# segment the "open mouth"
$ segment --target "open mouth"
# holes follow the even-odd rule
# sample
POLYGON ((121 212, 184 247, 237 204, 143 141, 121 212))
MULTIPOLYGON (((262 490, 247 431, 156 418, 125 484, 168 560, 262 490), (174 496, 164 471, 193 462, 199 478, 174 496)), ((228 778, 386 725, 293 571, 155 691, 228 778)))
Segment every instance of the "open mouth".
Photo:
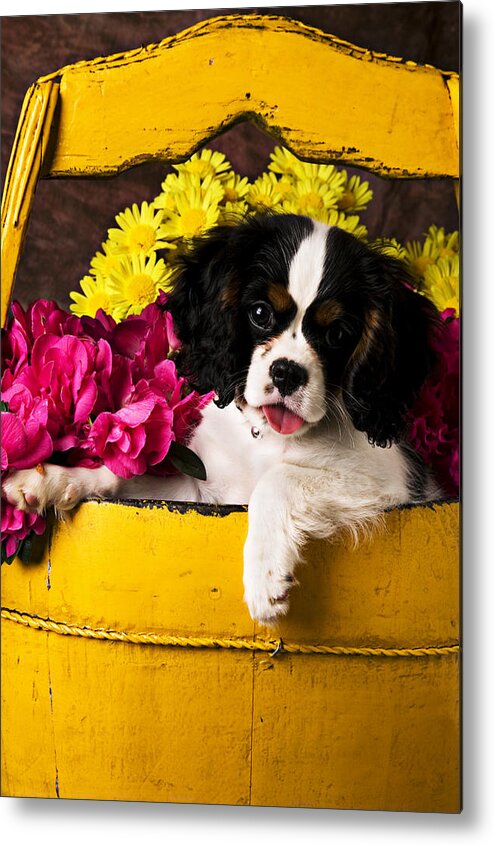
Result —
POLYGON ((304 424, 305 420, 299 416, 282 404, 268 404, 262 406, 262 410, 271 428, 278 433, 286 435, 294 433, 304 424))

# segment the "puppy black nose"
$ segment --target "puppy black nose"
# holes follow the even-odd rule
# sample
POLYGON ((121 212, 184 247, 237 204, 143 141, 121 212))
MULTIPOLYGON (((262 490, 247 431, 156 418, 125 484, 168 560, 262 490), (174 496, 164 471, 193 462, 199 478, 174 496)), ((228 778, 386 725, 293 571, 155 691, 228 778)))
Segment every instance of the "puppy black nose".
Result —
POLYGON ((306 384, 308 380, 308 374, 305 368, 296 363, 285 358, 281 358, 274 361, 271 366, 269 372, 271 378, 274 385, 283 397, 294 393, 296 389, 306 384))

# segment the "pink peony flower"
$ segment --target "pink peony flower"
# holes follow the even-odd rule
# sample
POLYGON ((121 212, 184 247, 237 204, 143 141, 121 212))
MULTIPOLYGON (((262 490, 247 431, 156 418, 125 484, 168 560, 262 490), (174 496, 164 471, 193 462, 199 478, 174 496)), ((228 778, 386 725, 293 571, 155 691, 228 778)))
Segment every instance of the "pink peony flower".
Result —
MULTIPOLYGON (((118 323, 110 316, 99 310, 94 318, 80 318, 61 310, 54 301, 38 300, 24 310, 17 302, 12 305, 12 318, 6 331, 2 331, 2 353, 4 368, 2 379, 2 397, 9 409, 2 413, 3 435, 2 470, 29 468, 61 452, 65 465, 93 467, 104 463, 115 473, 126 478, 149 471, 164 474, 175 471, 166 458, 173 440, 185 445, 201 416, 201 410, 214 395, 201 396, 190 391, 184 379, 178 376, 174 362, 166 358, 180 345, 174 331, 171 315, 166 312, 166 296, 162 295, 156 303, 145 308, 142 313, 118 323)), ((7 502, 3 502, 2 549, 9 559, 32 530, 40 534, 45 528, 41 517, 17 511, 7 502)))
POLYGON ((45 399, 48 405, 48 416, 47 427, 54 443, 54 449, 62 451, 77 445, 80 438, 79 425, 87 422, 98 397, 98 381, 108 383, 111 364, 111 352, 105 340, 95 343, 91 340, 67 335, 60 337, 50 334, 44 334, 35 340, 31 355, 31 363, 18 375, 18 382, 25 385, 33 395, 45 399))
POLYGON ((53 453, 53 446, 51 438, 46 429, 40 427, 40 423, 34 415, 25 422, 11 412, 2 412, 1 417, 2 438, 1 455, 1 469, 3 473, 9 469, 24 469, 35 466, 39 463, 46 460, 53 453))
POLYGON ((459 414, 460 410, 459 385, 460 346, 459 342, 460 320, 454 317, 454 311, 450 310, 441 313, 443 321, 442 329, 438 334, 435 342, 438 361, 434 372, 424 385, 410 414, 408 439, 427 465, 431 467, 438 482, 446 494, 452 497, 459 496, 459 414))
POLYGON ((20 545, 29 535, 32 532, 38 535, 43 534, 46 528, 46 521, 43 517, 35 513, 24 512, 17 509, 6 500, 2 499, 1 530, 1 540, 4 558, 10 559, 18 553, 20 545))
POLYGON ((173 413, 161 398, 143 384, 135 394, 131 403, 115 413, 104 412, 97 417, 91 429, 88 440, 94 444, 94 452, 102 458, 105 465, 118 476, 125 478, 143 474, 147 468, 152 467, 161 462, 166 456, 173 438, 172 429, 173 413))

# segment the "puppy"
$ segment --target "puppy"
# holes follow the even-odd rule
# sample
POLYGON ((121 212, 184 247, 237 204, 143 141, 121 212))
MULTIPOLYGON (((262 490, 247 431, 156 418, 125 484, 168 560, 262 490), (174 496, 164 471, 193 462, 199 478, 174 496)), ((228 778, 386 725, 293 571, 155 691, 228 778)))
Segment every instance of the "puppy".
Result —
POLYGON ((308 537, 327 538, 343 527, 356 536, 387 508, 439 497, 440 492, 419 459, 404 442, 407 412, 433 365, 431 340, 438 314, 430 302, 410 289, 407 271, 400 262, 369 247, 347 232, 296 215, 272 215, 246 221, 235 227, 218 227, 184 256, 168 305, 182 344, 178 365, 200 392, 216 391, 216 401, 207 407, 189 445, 206 466, 208 480, 201 482, 188 477, 119 479, 106 469, 64 468, 47 464, 43 475, 33 469, 15 473, 5 482, 5 493, 17 506, 68 510, 85 496, 149 497, 211 503, 249 503, 249 528, 244 553, 244 596, 253 619, 271 626, 288 610, 290 593, 303 546, 308 537))

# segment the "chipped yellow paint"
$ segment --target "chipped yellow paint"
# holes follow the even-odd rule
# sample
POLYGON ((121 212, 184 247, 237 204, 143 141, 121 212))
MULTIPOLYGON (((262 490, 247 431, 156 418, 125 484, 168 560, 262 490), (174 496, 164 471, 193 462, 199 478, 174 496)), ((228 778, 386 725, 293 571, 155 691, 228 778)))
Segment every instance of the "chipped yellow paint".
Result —
MULTIPOLYGON (((308 806, 449 812, 459 811, 458 600, 458 505, 405 509, 386 514, 384 529, 354 550, 344 541, 309 544, 289 614, 275 632, 255 627, 242 600, 242 548, 247 528, 247 513, 221 509, 216 513, 89 501, 56 527, 35 562, 2 567, 2 604, 15 613, 2 618, 2 787, 4 795, 308 806), (355 649, 355 654, 268 653, 249 649, 173 647, 94 639, 76 634, 83 627, 166 638, 264 642, 271 637, 296 645, 355 649), (18 624, 19 613, 70 625, 72 637, 18 624), (406 656, 407 649, 427 648, 425 656, 406 656), (400 656, 383 655, 398 648, 400 656)), ((26 95, 5 186, 2 210, 2 320, 4 324, 36 185, 41 176, 110 174, 150 157, 181 161, 200 144, 236 121, 253 119, 303 158, 316 161, 337 160, 395 177, 458 176, 458 81, 456 75, 368 51, 290 20, 235 15, 206 21, 172 38, 132 52, 69 66, 39 80, 26 95)))
MULTIPOLYGON (((399 657, 282 653, 278 656, 247 650, 178 648, 96 640, 29 629, 2 618, 4 723, 10 725, 4 740, 4 790, 9 794, 53 795, 56 781, 59 796, 144 800, 350 807, 452 812, 458 811, 458 655, 399 657)), ((228 510, 205 515, 193 507, 182 512, 162 504, 154 507, 88 502, 63 523, 58 523, 36 562, 2 567, 2 605, 26 614, 82 627, 189 637, 280 638, 291 643, 357 647, 405 648, 455 645, 458 641, 458 504, 399 510, 386 514, 384 528, 354 550, 347 541, 310 543, 289 614, 275 631, 253 625, 242 599, 242 548, 247 528, 247 513, 228 510)))
POLYGON ((49 177, 112 174, 149 158, 177 161, 185 159, 200 145, 237 121, 253 120, 304 159, 319 161, 335 160, 393 177, 458 177, 458 77, 454 74, 365 50, 297 22, 275 17, 234 15, 210 19, 159 43, 126 53, 70 65, 38 81, 27 94, 7 178, 2 223, 2 326, 5 320, 20 251, 39 174, 49 177))
POLYGON ((50 80, 31 86, 26 95, 19 120, 2 196, 1 229, 2 236, 1 255, 2 288, 1 293, 1 325, 4 326, 13 288, 17 268, 29 220, 30 213, 38 180, 46 157, 49 136, 52 128, 52 122, 58 98, 59 85, 50 80))

